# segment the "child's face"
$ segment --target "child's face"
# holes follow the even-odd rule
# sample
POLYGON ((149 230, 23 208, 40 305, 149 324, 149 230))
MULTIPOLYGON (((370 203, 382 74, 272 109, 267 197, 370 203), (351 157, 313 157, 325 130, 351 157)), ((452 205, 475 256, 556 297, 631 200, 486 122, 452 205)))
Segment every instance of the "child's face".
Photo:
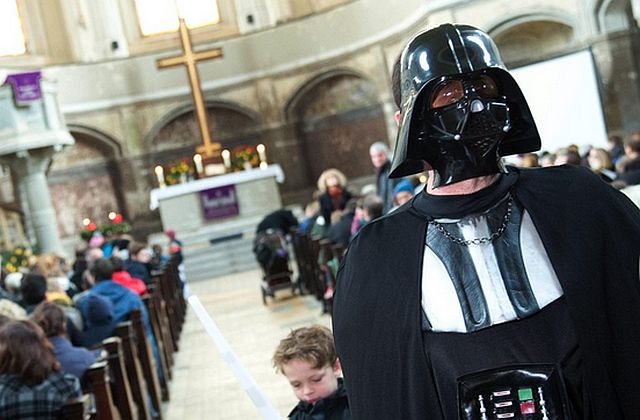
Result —
POLYGON ((296 396, 299 400, 314 404, 318 401, 327 397, 337 390, 338 384, 338 377, 341 376, 341 368, 338 360, 334 366, 327 365, 318 369, 313 367, 311 363, 303 360, 295 359, 283 366, 283 372, 289 381, 293 389, 296 396))

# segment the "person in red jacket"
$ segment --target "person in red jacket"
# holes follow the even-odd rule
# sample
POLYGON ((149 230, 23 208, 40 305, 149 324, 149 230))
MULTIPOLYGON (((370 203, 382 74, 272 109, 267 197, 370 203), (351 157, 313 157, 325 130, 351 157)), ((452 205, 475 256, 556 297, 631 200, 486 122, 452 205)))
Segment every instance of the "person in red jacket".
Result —
POLYGON ((113 281, 133 291, 140 296, 144 296, 147 292, 147 288, 145 283, 140 279, 132 277, 130 273, 125 269, 124 262, 121 258, 113 256, 110 259, 113 266, 114 270, 112 277, 113 281))

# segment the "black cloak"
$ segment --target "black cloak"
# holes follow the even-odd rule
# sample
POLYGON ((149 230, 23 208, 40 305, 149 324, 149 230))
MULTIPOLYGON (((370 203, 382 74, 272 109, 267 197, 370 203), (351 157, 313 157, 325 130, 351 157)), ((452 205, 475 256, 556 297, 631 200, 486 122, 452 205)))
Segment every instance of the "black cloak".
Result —
MULTIPOLYGON (((518 177, 515 186, 516 197, 530 214, 562 286, 582 354, 585 380, 596 419, 638 418, 640 411, 640 295, 640 211, 627 197, 604 182, 586 168, 562 166, 549 168, 527 169, 509 168, 509 176, 518 177)), ((353 418, 366 420, 413 419, 443 419, 432 375, 423 349, 421 325, 421 278, 425 236, 430 215, 420 212, 413 204, 417 196, 410 203, 384 217, 366 225, 352 241, 339 271, 333 309, 333 331, 344 374, 353 418)))

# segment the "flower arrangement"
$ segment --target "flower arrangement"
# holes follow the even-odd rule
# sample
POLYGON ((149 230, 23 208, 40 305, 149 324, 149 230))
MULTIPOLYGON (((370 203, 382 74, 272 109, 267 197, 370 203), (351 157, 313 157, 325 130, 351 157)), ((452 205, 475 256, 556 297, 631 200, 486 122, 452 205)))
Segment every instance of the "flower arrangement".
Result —
POLYGON ((253 168, 260 166, 260 158, 255 146, 248 146, 239 146, 233 149, 231 153, 231 170, 236 171, 245 169, 249 166, 253 168))
POLYGON ((31 250, 24 246, 16 246, 12 251, 8 251, 2 252, 2 265, 8 272, 13 273, 18 272, 22 270, 27 270, 30 265, 30 259, 32 255, 31 250))
POLYGON ((100 226, 100 229, 102 233, 108 236, 111 235, 115 235, 120 234, 127 233, 131 231, 131 225, 127 222, 123 221, 118 223, 112 222, 108 222, 100 226))
POLYGON ((93 236, 97 234, 106 236, 110 236, 119 234, 128 233, 131 231, 131 226, 128 222, 124 221, 121 214, 113 212, 109 214, 109 220, 99 225, 89 219, 84 219, 83 224, 84 228, 80 233, 81 238, 86 241, 90 241, 93 236))
POLYGON ((186 159, 183 159, 171 165, 170 165, 165 175, 165 181, 167 185, 174 185, 186 181, 191 171, 191 167, 186 159))

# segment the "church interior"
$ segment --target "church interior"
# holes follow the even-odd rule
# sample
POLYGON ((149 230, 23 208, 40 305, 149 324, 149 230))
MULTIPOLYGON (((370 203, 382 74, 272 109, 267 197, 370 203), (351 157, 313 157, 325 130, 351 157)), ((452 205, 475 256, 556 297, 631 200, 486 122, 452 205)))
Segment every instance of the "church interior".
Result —
MULTIPOLYGON (((260 295, 260 273, 251 249, 257 223, 270 212, 286 207, 300 217, 316 191, 318 178, 326 168, 338 168, 356 190, 374 181, 369 145, 381 140, 393 149, 397 128, 391 81, 392 68, 405 42, 418 32, 445 23, 466 23, 487 31, 495 41, 508 68, 520 68, 586 50, 593 64, 605 134, 625 135, 640 128, 640 30, 640 0, 259 0, 72 0, 60 1, 2 0, 0 8, 0 140, 0 250, 8 252, 20 246, 58 252, 72 262, 75 252, 101 225, 147 244, 165 243, 164 231, 174 228, 184 244, 186 278, 193 296, 199 296, 270 404, 284 417, 296 400, 286 380, 275 373, 269 358, 279 339, 294 327, 315 323, 331 326, 330 316, 314 296, 291 296, 284 290, 264 305, 260 295), (18 102, 15 83, 28 82, 26 75, 35 76, 42 92, 18 102), (210 218, 200 204, 204 188, 218 188, 207 199, 216 207, 226 199, 235 200, 224 215, 212 206, 210 218), (233 191, 221 189, 229 182, 238 183, 233 191)), ((257 409, 193 312, 188 311, 171 383, 171 399, 163 405, 165 419, 233 419, 260 418, 257 409)), ((604 138, 566 138, 561 141, 581 145, 605 144, 604 138)), ((566 102, 564 86, 553 86, 548 102, 566 102)))

